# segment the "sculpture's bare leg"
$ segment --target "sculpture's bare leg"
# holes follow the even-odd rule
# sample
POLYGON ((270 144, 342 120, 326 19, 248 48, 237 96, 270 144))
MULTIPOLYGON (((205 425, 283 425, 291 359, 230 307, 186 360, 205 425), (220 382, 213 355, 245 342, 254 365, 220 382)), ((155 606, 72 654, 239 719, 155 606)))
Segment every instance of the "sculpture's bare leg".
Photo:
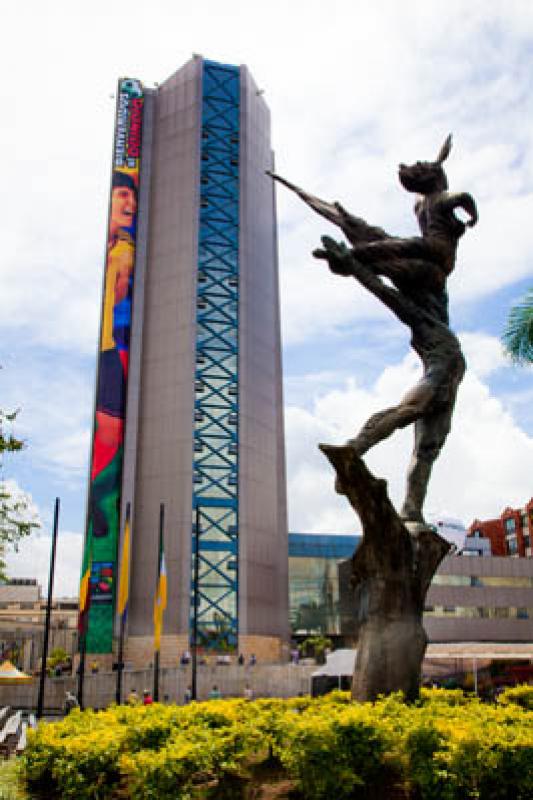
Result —
POLYGON ((359 456, 364 455, 371 447, 387 438, 396 430, 417 421, 426 413, 434 398, 435 389, 427 379, 423 378, 415 387, 406 394, 399 405, 387 408, 371 416, 361 429, 355 438, 351 439, 347 442, 359 456))
POLYGON ((422 510, 433 465, 439 454, 450 430, 453 407, 453 402, 450 406, 438 413, 426 415, 415 422, 415 441, 412 456, 407 475, 406 496, 399 516, 405 520, 423 522, 422 510))

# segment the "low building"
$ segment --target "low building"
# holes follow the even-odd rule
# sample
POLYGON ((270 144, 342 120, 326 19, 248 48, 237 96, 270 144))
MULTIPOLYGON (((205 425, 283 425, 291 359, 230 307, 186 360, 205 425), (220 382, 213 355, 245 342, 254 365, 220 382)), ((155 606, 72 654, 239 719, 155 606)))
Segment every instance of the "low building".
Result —
MULTIPOLYGON (((533 642, 533 559, 486 558, 468 557, 477 554, 488 554, 487 539, 471 537, 475 547, 444 559, 435 575, 427 596, 424 623, 431 643, 479 642, 507 644, 533 642)), ((292 533, 289 537, 289 574, 290 620, 293 637, 298 640, 307 636, 319 634, 332 638, 337 646, 353 644, 356 636, 353 611, 352 590, 350 585, 351 567, 350 558, 361 540, 360 536, 292 533)))
POLYGON ((506 507, 498 518, 490 519, 482 521, 477 519, 473 521, 468 530, 468 537, 484 537, 490 539, 492 554, 496 556, 529 557, 533 555, 532 547, 533 533, 533 496, 523 508, 516 508, 506 507))
MULTIPOLYGON (((15 578, 0 584, 0 659, 8 658, 25 671, 33 671, 38 667, 42 653, 47 600, 42 597, 41 588, 35 578, 15 578)), ((70 657, 76 652, 77 642, 78 598, 61 598, 53 601, 52 606, 48 654, 57 648, 62 648, 70 657)))
POLYGON ((480 558, 467 558, 456 556, 450 556, 444 559, 434 577, 426 598, 424 625, 431 642, 483 642, 516 643, 533 641, 533 560, 513 560, 504 557, 480 558))

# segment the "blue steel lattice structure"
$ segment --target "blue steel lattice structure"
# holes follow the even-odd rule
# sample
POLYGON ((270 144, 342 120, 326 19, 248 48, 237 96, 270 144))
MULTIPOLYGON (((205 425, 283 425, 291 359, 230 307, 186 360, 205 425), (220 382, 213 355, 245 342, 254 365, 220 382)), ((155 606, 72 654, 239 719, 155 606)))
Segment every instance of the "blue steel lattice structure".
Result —
POLYGON ((195 587, 195 570, 191 574, 191 621, 194 617, 194 602, 198 603, 197 614, 198 644, 205 647, 236 648, 238 633, 238 461, 239 384, 238 365, 239 251, 239 151, 240 69, 204 60, 201 142, 200 207, 197 291, 196 363, 195 378, 194 427, 193 519, 197 519, 192 528, 192 554, 198 546, 198 585, 195 587))

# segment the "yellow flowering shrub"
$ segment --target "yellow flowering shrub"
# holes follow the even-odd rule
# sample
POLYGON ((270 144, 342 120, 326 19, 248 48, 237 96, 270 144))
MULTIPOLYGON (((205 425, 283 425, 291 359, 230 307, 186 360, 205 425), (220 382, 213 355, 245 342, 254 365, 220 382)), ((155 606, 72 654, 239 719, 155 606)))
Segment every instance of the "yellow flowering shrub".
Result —
POLYGON ((372 704, 353 703, 346 692, 334 692, 318 700, 307 697, 289 699, 217 700, 183 706, 111 707, 103 712, 73 712, 60 723, 42 724, 30 734, 22 770, 32 796, 70 800, 194 800, 246 797, 247 788, 257 777, 259 766, 264 777, 270 767, 290 780, 304 800, 389 797, 396 790, 416 800, 505 800, 530 800, 533 796, 533 712, 511 694, 496 705, 487 705, 458 691, 424 690, 418 703, 406 706, 400 695, 391 695, 372 704))
POLYGON ((530 711, 533 711, 533 685, 521 685, 506 689, 501 693, 498 699, 499 703, 506 705, 512 704, 520 706, 530 711))

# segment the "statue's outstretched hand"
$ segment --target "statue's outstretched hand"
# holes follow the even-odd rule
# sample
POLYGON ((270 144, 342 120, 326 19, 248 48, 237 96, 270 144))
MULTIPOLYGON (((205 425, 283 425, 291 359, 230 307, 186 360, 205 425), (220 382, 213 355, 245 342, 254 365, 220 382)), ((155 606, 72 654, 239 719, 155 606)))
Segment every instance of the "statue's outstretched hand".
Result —
POLYGON ((321 239, 324 249, 319 248, 313 251, 313 256, 318 259, 327 260, 331 271, 335 274, 343 276, 349 276, 353 275, 353 268, 351 263, 350 250, 344 243, 338 243, 330 237, 324 235, 321 239))

